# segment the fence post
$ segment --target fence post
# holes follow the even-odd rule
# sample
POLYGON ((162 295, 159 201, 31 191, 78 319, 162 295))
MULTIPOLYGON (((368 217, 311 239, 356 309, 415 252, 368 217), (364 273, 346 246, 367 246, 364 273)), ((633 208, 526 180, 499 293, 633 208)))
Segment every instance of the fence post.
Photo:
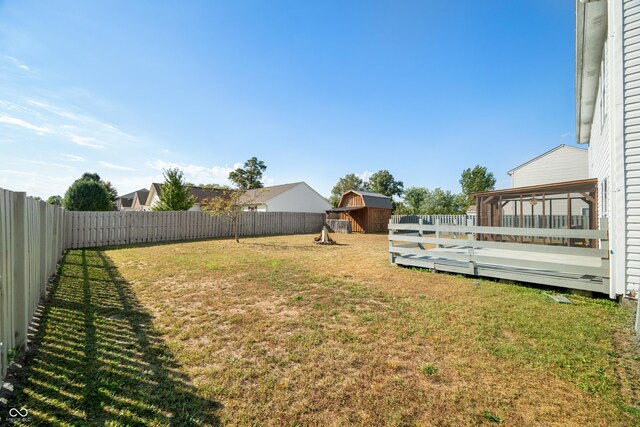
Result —
POLYGON ((470 274, 475 275, 476 265, 474 258, 475 252, 473 245, 473 233, 467 233, 467 241, 468 247, 469 261, 469 270, 470 274))
POLYGON ((27 239, 28 235, 27 226, 27 204, 26 193, 22 192, 14 192, 14 223, 13 227, 14 231, 14 304, 14 322, 15 344, 18 346, 26 341, 26 335, 28 324, 27 314, 28 312, 27 308, 28 300, 27 295, 28 279, 29 275, 28 268, 28 252, 27 239))
MULTIPOLYGON (((418 233, 419 237, 423 237, 424 235, 423 225, 424 221, 422 217, 420 217, 419 220, 418 225, 419 223, 419 228, 418 233)), ((420 242, 418 242, 418 244, 419 248, 424 250, 425 249, 422 243, 420 242)))
MULTIPOLYGON (((389 240, 389 262, 392 264, 396 263, 395 262, 395 254, 392 252, 391 252, 394 245, 394 242, 391 240, 389 240)), ((394 230, 389 227, 388 228, 389 232, 389 236, 391 236, 395 234, 395 230, 394 230)), ((390 222, 390 226, 392 224, 391 220, 390 222)))
POLYGON ((45 293, 46 284, 48 279, 48 255, 47 251, 50 250, 50 246, 49 242, 53 234, 49 229, 50 235, 47 234, 48 225, 47 210, 47 202, 39 202, 38 205, 40 213, 40 220, 39 241, 41 272, 38 285, 40 288, 40 294, 42 298, 45 293))
MULTIPOLYGON (((436 231, 435 233, 436 235, 436 239, 440 239, 440 222, 441 224, 440 218, 435 219, 436 231)), ((438 243, 436 246, 438 248, 442 248, 442 245, 438 243)))

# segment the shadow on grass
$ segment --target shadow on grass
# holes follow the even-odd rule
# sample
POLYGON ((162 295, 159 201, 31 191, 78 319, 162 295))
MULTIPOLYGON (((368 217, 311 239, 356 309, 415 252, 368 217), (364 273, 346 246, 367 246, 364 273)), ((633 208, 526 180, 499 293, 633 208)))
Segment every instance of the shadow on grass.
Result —
POLYGON ((130 284, 120 276, 117 269, 101 250, 84 250, 69 251, 61 268, 58 280, 52 289, 49 303, 42 316, 40 329, 35 340, 38 346, 32 361, 28 365, 18 398, 19 405, 29 411, 29 425, 212 425, 219 424, 216 414, 220 404, 199 397, 187 377, 181 374, 171 352, 152 326, 151 317, 140 304, 133 293, 130 284))

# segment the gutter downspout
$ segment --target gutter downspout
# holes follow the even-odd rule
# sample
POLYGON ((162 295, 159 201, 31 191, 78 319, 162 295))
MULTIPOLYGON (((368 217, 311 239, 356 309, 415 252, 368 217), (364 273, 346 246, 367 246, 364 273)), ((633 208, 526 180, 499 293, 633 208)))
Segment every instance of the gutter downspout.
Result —
POLYGON ((626 267, 627 251, 626 242, 627 228, 625 162, 624 105, 623 11, 621 2, 611 1, 608 4, 609 25, 608 30, 608 59, 607 64, 608 70, 607 77, 608 83, 610 138, 611 162, 610 166, 611 186, 611 218, 609 222, 612 254, 610 259, 611 267, 610 298, 614 299, 619 295, 624 295, 626 287, 626 267))

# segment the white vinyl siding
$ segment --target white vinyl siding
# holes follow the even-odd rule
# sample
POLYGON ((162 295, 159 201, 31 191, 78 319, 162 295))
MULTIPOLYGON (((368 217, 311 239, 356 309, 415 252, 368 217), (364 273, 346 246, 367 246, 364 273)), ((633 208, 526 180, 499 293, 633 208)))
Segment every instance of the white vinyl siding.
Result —
MULTIPOLYGON (((602 107, 609 104, 602 100, 604 94, 608 93, 608 80, 601 78, 599 87, 591 130, 591 134, 589 146, 589 177, 598 179, 598 217, 608 217, 610 212, 610 206, 605 200, 602 196, 603 188, 606 182, 608 188, 610 181, 610 171, 611 157, 609 115, 602 112, 602 107)), ((605 43, 603 51, 602 69, 605 70, 600 74, 606 75, 608 47, 608 43, 605 43)))
POLYGON ((512 171, 512 187, 521 187, 547 184, 585 179, 589 178, 588 157, 588 153, 585 149, 566 146, 563 146, 512 171))
POLYGON ((637 291, 640 283, 640 0, 624 1, 623 24, 623 56, 624 78, 624 151, 626 214, 626 272, 627 292, 633 290, 637 291))
MULTIPOLYGON (((589 154, 586 149, 567 146, 560 146, 552 151, 515 169, 511 172, 512 182, 512 188, 541 185, 587 179, 589 178, 589 154)), ((567 215, 567 204, 565 200, 555 200, 552 207, 547 200, 545 208, 545 214, 562 215, 567 215)), ((576 215, 580 214, 582 210, 589 206, 581 200, 572 200, 572 212, 576 215)), ((538 203, 532 211, 528 203, 525 207, 525 214, 542 215, 542 204, 538 203)), ((506 206, 505 212, 516 214, 515 205, 511 203, 506 206)))
POLYGON ((270 199, 264 202, 269 212, 296 212, 319 213, 323 213, 332 208, 331 204, 324 198, 304 182, 302 182, 292 188, 281 193, 270 199))

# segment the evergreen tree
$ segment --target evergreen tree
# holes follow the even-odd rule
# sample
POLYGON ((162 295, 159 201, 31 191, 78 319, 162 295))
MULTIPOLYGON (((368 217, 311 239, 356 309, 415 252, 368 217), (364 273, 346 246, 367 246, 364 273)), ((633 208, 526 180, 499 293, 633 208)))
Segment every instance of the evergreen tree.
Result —
POLYGON ((153 211, 185 211, 190 209, 193 205, 195 200, 194 196, 190 195, 190 187, 185 183, 183 172, 177 168, 169 168, 163 172, 165 180, 161 187, 161 192, 158 203, 153 206, 153 211))

